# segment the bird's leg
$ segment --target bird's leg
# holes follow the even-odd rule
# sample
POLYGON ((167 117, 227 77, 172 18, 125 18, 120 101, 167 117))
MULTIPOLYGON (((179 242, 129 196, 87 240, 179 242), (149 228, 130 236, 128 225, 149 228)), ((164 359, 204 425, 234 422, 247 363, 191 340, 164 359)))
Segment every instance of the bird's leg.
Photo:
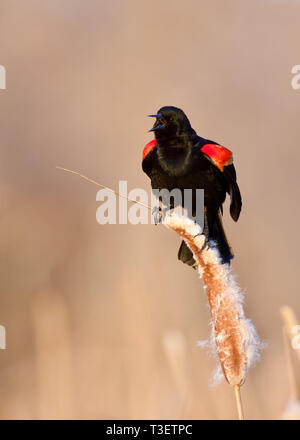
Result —
POLYGON ((162 207, 161 200, 159 200, 159 202, 158 206, 154 206, 153 210, 152 208, 152 213, 155 225, 156 225, 162 222, 162 218, 163 214, 162 211, 162 207))
POLYGON ((205 206, 204 209, 204 224, 203 233, 205 237, 205 240, 203 245, 201 249, 202 252, 204 250, 207 245, 208 247, 209 241, 209 232, 207 216, 207 211, 205 206))
POLYGON ((204 209, 204 225, 203 230, 201 235, 203 235, 205 236, 205 240, 202 247, 201 246, 200 252, 201 252, 208 246, 209 242, 209 232, 207 216, 207 210, 205 206, 204 209))

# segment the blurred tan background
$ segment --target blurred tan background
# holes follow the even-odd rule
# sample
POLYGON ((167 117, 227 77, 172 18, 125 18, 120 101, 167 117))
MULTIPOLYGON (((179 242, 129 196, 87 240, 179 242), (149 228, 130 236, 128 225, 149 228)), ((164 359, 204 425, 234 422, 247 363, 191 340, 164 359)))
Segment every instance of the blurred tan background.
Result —
POLYGON ((151 189, 148 179, 141 169, 142 148, 153 137, 147 132, 152 122, 146 116, 166 104, 183 108, 200 135, 218 141, 233 150, 243 201, 242 215, 237 225, 231 220, 226 205, 224 223, 236 255, 233 266, 239 282, 246 292, 246 314, 253 320, 261 337, 268 345, 259 364, 251 370, 242 391, 246 417, 251 418, 280 418, 289 398, 288 377, 282 337, 279 307, 289 303, 300 317, 299 266, 299 170, 300 148, 299 121, 300 90, 291 88, 291 67, 300 63, 299 44, 300 2, 295 0, 190 0, 186 1, 90 0, 0 0, 0 62, 7 70, 7 90, 0 90, 0 205, 0 322, 7 330, 7 349, 0 351, 0 418, 236 418, 233 392, 226 383, 211 388, 210 379, 217 362, 195 344, 210 336, 208 307, 202 285, 194 271, 177 261, 179 238, 161 226, 98 225, 96 221, 96 188, 54 168, 59 165, 80 171, 106 185, 117 188, 119 180, 128 180, 130 189, 137 187, 151 189))

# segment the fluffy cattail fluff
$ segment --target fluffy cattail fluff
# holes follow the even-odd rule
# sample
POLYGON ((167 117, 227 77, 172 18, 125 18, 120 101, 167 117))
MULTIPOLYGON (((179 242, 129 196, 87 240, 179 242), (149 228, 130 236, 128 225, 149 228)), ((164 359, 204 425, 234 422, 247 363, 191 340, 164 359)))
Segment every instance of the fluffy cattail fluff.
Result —
POLYGON ((205 237, 202 233, 200 226, 190 219, 171 211, 164 217, 163 224, 174 231, 182 237, 191 250, 198 265, 199 276, 203 279, 209 305, 212 324, 213 338, 224 376, 229 384, 233 386, 239 386, 244 383, 248 368, 254 364, 259 358, 260 352, 263 346, 251 321, 245 318, 243 307, 243 294, 234 279, 228 264, 222 264, 218 250, 205 245, 205 237))

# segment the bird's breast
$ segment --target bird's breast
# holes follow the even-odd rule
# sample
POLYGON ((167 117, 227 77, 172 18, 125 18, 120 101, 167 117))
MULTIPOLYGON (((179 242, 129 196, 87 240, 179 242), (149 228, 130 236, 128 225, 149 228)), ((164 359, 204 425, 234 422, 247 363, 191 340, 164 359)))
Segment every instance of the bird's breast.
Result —
POLYGON ((175 178, 185 175, 190 171, 191 165, 190 158, 191 160, 191 147, 188 145, 180 145, 179 145, 166 148, 165 146, 163 147, 158 146, 157 155, 159 164, 162 170, 168 175, 175 178))

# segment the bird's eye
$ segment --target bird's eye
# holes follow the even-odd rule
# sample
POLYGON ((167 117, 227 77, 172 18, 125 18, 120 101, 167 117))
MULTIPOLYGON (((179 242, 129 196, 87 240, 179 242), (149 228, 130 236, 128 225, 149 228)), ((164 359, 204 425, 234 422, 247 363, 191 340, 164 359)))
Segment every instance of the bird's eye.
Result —
POLYGON ((171 117, 170 116, 169 121, 173 121, 173 117, 171 117))

